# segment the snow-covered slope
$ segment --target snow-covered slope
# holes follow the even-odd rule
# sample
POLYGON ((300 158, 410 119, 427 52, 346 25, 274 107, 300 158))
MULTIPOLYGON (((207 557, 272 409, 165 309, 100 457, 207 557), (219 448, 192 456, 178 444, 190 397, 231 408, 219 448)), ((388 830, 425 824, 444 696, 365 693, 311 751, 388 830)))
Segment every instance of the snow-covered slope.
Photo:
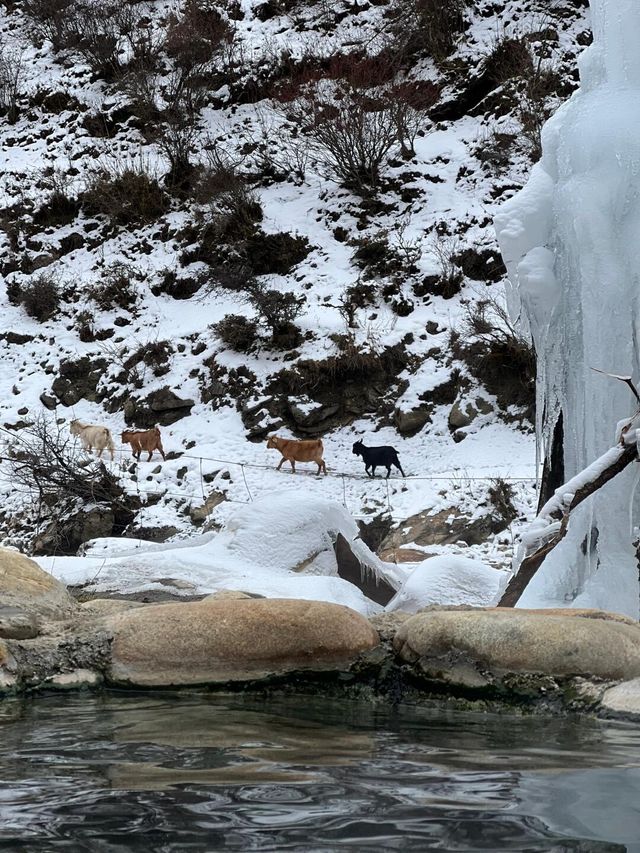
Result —
MULTIPOLYGON (((530 514, 534 498, 535 454, 526 385, 499 312, 503 301, 500 263, 491 224, 496 208, 524 183, 536 152, 535 125, 572 90, 576 54, 587 39, 584 4, 478 0, 465 5, 462 25, 438 63, 418 49, 396 61, 391 73, 381 60, 398 41, 393 3, 209 3, 208 27, 216 10, 224 31, 209 59, 206 85, 193 84, 187 134, 181 121, 177 79, 198 39, 177 26, 204 3, 155 2, 132 5, 133 24, 122 28, 108 68, 98 68, 85 42, 54 48, 59 32, 42 26, 42 2, 7 2, 0 13, 3 65, 19 69, 17 105, 0 120, 2 156, 0 257, 3 275, 0 392, 2 435, 9 445, 43 412, 65 432, 72 417, 108 425, 117 437, 127 422, 146 427, 158 414, 147 398, 165 388, 194 403, 161 429, 169 460, 131 466, 128 449, 119 447, 112 469, 143 505, 129 531, 170 525, 179 537, 194 532, 189 512, 217 489, 228 498, 209 517, 223 523, 237 502, 247 502, 279 490, 308 491, 343 504, 355 518, 388 513, 397 523, 422 510, 476 513, 488 504, 490 477, 511 480, 520 519, 530 514), (402 87, 406 119, 413 128, 413 151, 391 145, 376 192, 357 193, 336 176, 303 110, 346 89, 357 98, 388 98, 389 86, 402 87), (247 276, 247 257, 260 286, 304 299, 288 342, 277 338, 237 289, 237 277, 247 276), (278 457, 262 440, 275 428, 287 435, 323 435, 328 477, 274 470, 278 457), (350 448, 355 439, 396 446, 408 478, 369 482, 350 448), (235 352, 213 327, 231 313, 258 320, 257 340, 235 352), (58 308, 41 321, 27 314, 24 293, 44 280, 62 293, 58 308), (171 165, 181 141, 194 171, 181 183, 171 165), (483 300, 488 327, 472 323, 483 300), (498 327, 498 345, 486 342, 498 327)), ((16 521, 34 495, 16 486, 5 460, 2 466, 5 542, 26 547, 33 543, 16 521)), ((513 536, 509 529, 474 548, 487 562, 502 563, 513 536)), ((454 544, 449 549, 467 555, 473 548, 454 544)))

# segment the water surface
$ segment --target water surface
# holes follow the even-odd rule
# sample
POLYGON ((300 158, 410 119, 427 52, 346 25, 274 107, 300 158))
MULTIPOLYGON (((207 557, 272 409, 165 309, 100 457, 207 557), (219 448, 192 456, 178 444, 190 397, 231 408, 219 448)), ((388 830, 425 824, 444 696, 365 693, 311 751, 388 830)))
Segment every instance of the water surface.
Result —
POLYGON ((628 725, 581 719, 524 718, 414 709, 378 710, 365 704, 305 698, 262 699, 206 694, 169 693, 157 694, 108 693, 97 695, 51 695, 0 702, 0 849, 20 851, 91 851, 111 853, 133 850, 166 852, 230 850, 255 851, 411 850, 484 851, 640 851, 640 731, 628 725))

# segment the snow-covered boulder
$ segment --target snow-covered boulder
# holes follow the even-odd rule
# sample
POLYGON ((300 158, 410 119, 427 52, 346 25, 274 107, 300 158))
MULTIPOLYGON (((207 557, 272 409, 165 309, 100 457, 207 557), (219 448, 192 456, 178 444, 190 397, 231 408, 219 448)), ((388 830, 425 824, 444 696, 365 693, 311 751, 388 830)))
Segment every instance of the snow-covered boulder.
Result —
POLYGON ((490 606, 497 603, 507 579, 507 575, 479 561, 453 555, 445 555, 429 558, 418 564, 386 607, 388 612, 398 610, 413 613, 432 604, 453 605, 490 606))
POLYGON ((222 589, 234 589, 267 597, 319 600, 346 605, 366 615, 380 611, 380 606, 367 598, 357 586, 338 576, 338 564, 333 545, 340 533, 348 543, 351 552, 361 565, 363 575, 389 581, 395 590, 400 586, 399 572, 395 567, 384 563, 359 539, 357 525, 341 504, 308 494, 281 492, 236 509, 224 508, 229 514, 221 533, 207 533, 178 543, 164 544, 128 541, 125 551, 109 552, 111 540, 102 540, 83 557, 40 558, 39 563, 67 584, 88 584, 89 591, 136 593, 156 590, 166 593, 169 587, 179 596, 183 587, 191 594, 212 593, 222 589))

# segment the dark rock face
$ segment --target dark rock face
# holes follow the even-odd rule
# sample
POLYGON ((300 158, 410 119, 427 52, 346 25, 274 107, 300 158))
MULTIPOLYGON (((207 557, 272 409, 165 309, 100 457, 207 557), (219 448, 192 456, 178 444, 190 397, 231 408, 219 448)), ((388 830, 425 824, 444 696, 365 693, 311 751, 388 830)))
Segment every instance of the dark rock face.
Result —
POLYGON ((34 553, 43 555, 53 553, 58 553, 72 555, 76 554, 81 545, 91 539, 111 536, 114 531, 115 513, 111 507, 97 505, 86 511, 80 511, 65 519, 57 519, 51 522, 47 528, 39 534, 34 543, 34 553))
POLYGON ((97 398, 96 391, 97 385, 107 366, 107 360, 100 358, 92 361, 89 357, 84 357, 75 361, 65 360, 60 363, 59 370, 59 376, 54 379, 52 386, 53 393, 64 406, 75 406, 82 398, 94 403, 97 398))
POLYGON ((141 428, 151 428, 156 425, 168 426, 189 415, 191 409, 195 404, 194 400, 181 398, 167 386, 157 391, 153 392, 147 397, 141 400, 130 398, 124 404, 123 411, 126 425, 134 425, 141 428))
POLYGON ((399 528, 386 537, 380 548, 381 551, 392 551, 403 546, 413 544, 421 546, 444 545, 464 542, 468 545, 482 544, 489 536, 504 530, 510 522, 496 512, 491 512, 472 520, 466 515, 457 513, 452 509, 446 509, 434 514, 422 512, 408 518, 399 528))
POLYGON ((377 578, 363 566, 351 549, 348 541, 340 532, 334 544, 334 550, 338 567, 338 573, 339 577, 351 583, 357 587, 371 600, 384 606, 393 598, 397 591, 385 578, 377 578))

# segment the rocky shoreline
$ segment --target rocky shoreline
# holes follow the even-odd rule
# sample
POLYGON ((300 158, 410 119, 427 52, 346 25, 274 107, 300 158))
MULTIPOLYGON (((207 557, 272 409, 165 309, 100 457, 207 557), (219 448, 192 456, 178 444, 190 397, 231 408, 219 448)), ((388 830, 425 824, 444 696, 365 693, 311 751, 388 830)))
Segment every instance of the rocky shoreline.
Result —
POLYGON ((432 606, 412 615, 401 613, 381 614, 369 619, 342 605, 295 599, 258 599, 239 591, 223 591, 197 601, 146 604, 122 599, 95 599, 79 604, 61 584, 26 557, 9 550, 0 550, 0 695, 16 695, 51 689, 157 689, 178 688, 328 695, 394 705, 401 703, 469 710, 517 713, 586 713, 609 717, 640 719, 640 625, 627 618, 600 611, 510 609, 432 606))

